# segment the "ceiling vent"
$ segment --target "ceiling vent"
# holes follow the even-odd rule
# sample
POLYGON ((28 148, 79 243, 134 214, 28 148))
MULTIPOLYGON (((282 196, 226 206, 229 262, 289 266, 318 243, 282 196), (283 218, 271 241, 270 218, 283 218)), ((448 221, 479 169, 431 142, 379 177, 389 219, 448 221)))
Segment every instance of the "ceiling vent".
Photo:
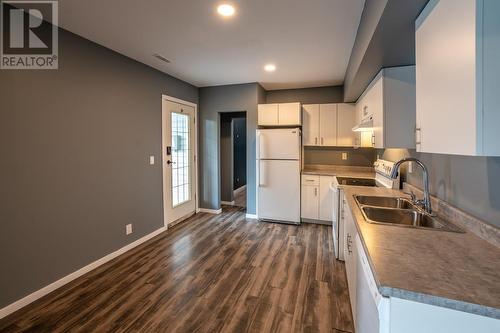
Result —
POLYGON ((152 55, 154 56, 154 57, 162 61, 167 63, 171 63, 172 62, 165 57, 157 53, 156 53, 152 55))

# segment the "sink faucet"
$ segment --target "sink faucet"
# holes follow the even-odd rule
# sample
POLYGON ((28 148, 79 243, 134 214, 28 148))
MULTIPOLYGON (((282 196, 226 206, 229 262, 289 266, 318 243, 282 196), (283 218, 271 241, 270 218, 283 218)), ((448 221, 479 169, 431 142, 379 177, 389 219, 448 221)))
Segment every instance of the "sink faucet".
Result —
POLYGON ((425 210, 428 214, 432 214, 432 210, 430 197, 429 190, 429 180, 428 171, 425 165, 419 160, 415 158, 409 157, 400 160, 396 162, 392 171, 391 176, 392 179, 396 179, 398 176, 398 172, 402 164, 406 162, 414 162, 422 168, 423 172, 423 176, 424 196, 423 200, 416 200, 415 203, 423 206, 425 210))

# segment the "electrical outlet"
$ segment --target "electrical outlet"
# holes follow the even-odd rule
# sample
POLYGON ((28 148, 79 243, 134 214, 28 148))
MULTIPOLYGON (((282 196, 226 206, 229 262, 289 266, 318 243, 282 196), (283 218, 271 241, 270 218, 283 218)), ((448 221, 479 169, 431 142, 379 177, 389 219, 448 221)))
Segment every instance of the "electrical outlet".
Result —
POLYGON ((150 165, 154 165, 155 163, 155 157, 156 156, 152 155, 149 157, 149 161, 150 165))
POLYGON ((347 160, 348 156, 346 152, 343 152, 342 155, 342 160, 347 160))
POLYGON ((126 227, 126 235, 128 235, 132 234, 133 231, 132 224, 127 224, 126 227))

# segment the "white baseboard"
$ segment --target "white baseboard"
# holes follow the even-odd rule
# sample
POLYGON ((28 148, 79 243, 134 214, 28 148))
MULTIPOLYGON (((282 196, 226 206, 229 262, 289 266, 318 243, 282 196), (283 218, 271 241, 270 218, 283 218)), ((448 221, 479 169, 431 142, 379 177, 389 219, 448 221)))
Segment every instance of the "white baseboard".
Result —
POLYGON ((63 286, 89 272, 108 262, 126 252, 149 240, 150 239, 167 230, 165 227, 159 229, 105 256, 62 278, 48 285, 1 309, 0 310, 0 319, 1 319, 9 315, 35 301, 57 289, 63 286))
POLYGON ((246 214, 246 218, 249 219, 258 219, 258 216, 255 214, 246 214))
POLYGON ((235 205, 235 201, 227 202, 229 201, 221 201, 221 204, 226 205, 233 206, 235 205))
POLYGON ((238 188, 233 191, 233 194, 236 195, 241 192, 245 190, 246 189, 246 185, 244 185, 238 188))
POLYGON ((203 213, 216 214, 220 214, 222 213, 222 209, 221 208, 216 210, 214 209, 199 208, 198 211, 199 212, 203 213))

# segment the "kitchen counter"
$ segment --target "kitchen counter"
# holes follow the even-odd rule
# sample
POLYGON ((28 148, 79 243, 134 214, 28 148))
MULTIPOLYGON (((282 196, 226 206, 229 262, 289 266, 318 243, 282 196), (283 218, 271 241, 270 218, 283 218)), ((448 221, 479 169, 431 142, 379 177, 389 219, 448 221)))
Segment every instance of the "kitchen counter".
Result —
POLYGON ((345 187, 345 196, 353 217, 380 293, 384 296, 410 300, 500 319, 500 249, 468 231, 461 233, 417 229, 367 223, 353 196, 357 194, 387 196, 405 196, 401 191, 382 188, 373 188, 345 187))
POLYGON ((328 165, 304 165, 302 172, 302 174, 311 175, 337 176, 348 177, 375 178, 375 172, 373 167, 346 166, 328 165))

